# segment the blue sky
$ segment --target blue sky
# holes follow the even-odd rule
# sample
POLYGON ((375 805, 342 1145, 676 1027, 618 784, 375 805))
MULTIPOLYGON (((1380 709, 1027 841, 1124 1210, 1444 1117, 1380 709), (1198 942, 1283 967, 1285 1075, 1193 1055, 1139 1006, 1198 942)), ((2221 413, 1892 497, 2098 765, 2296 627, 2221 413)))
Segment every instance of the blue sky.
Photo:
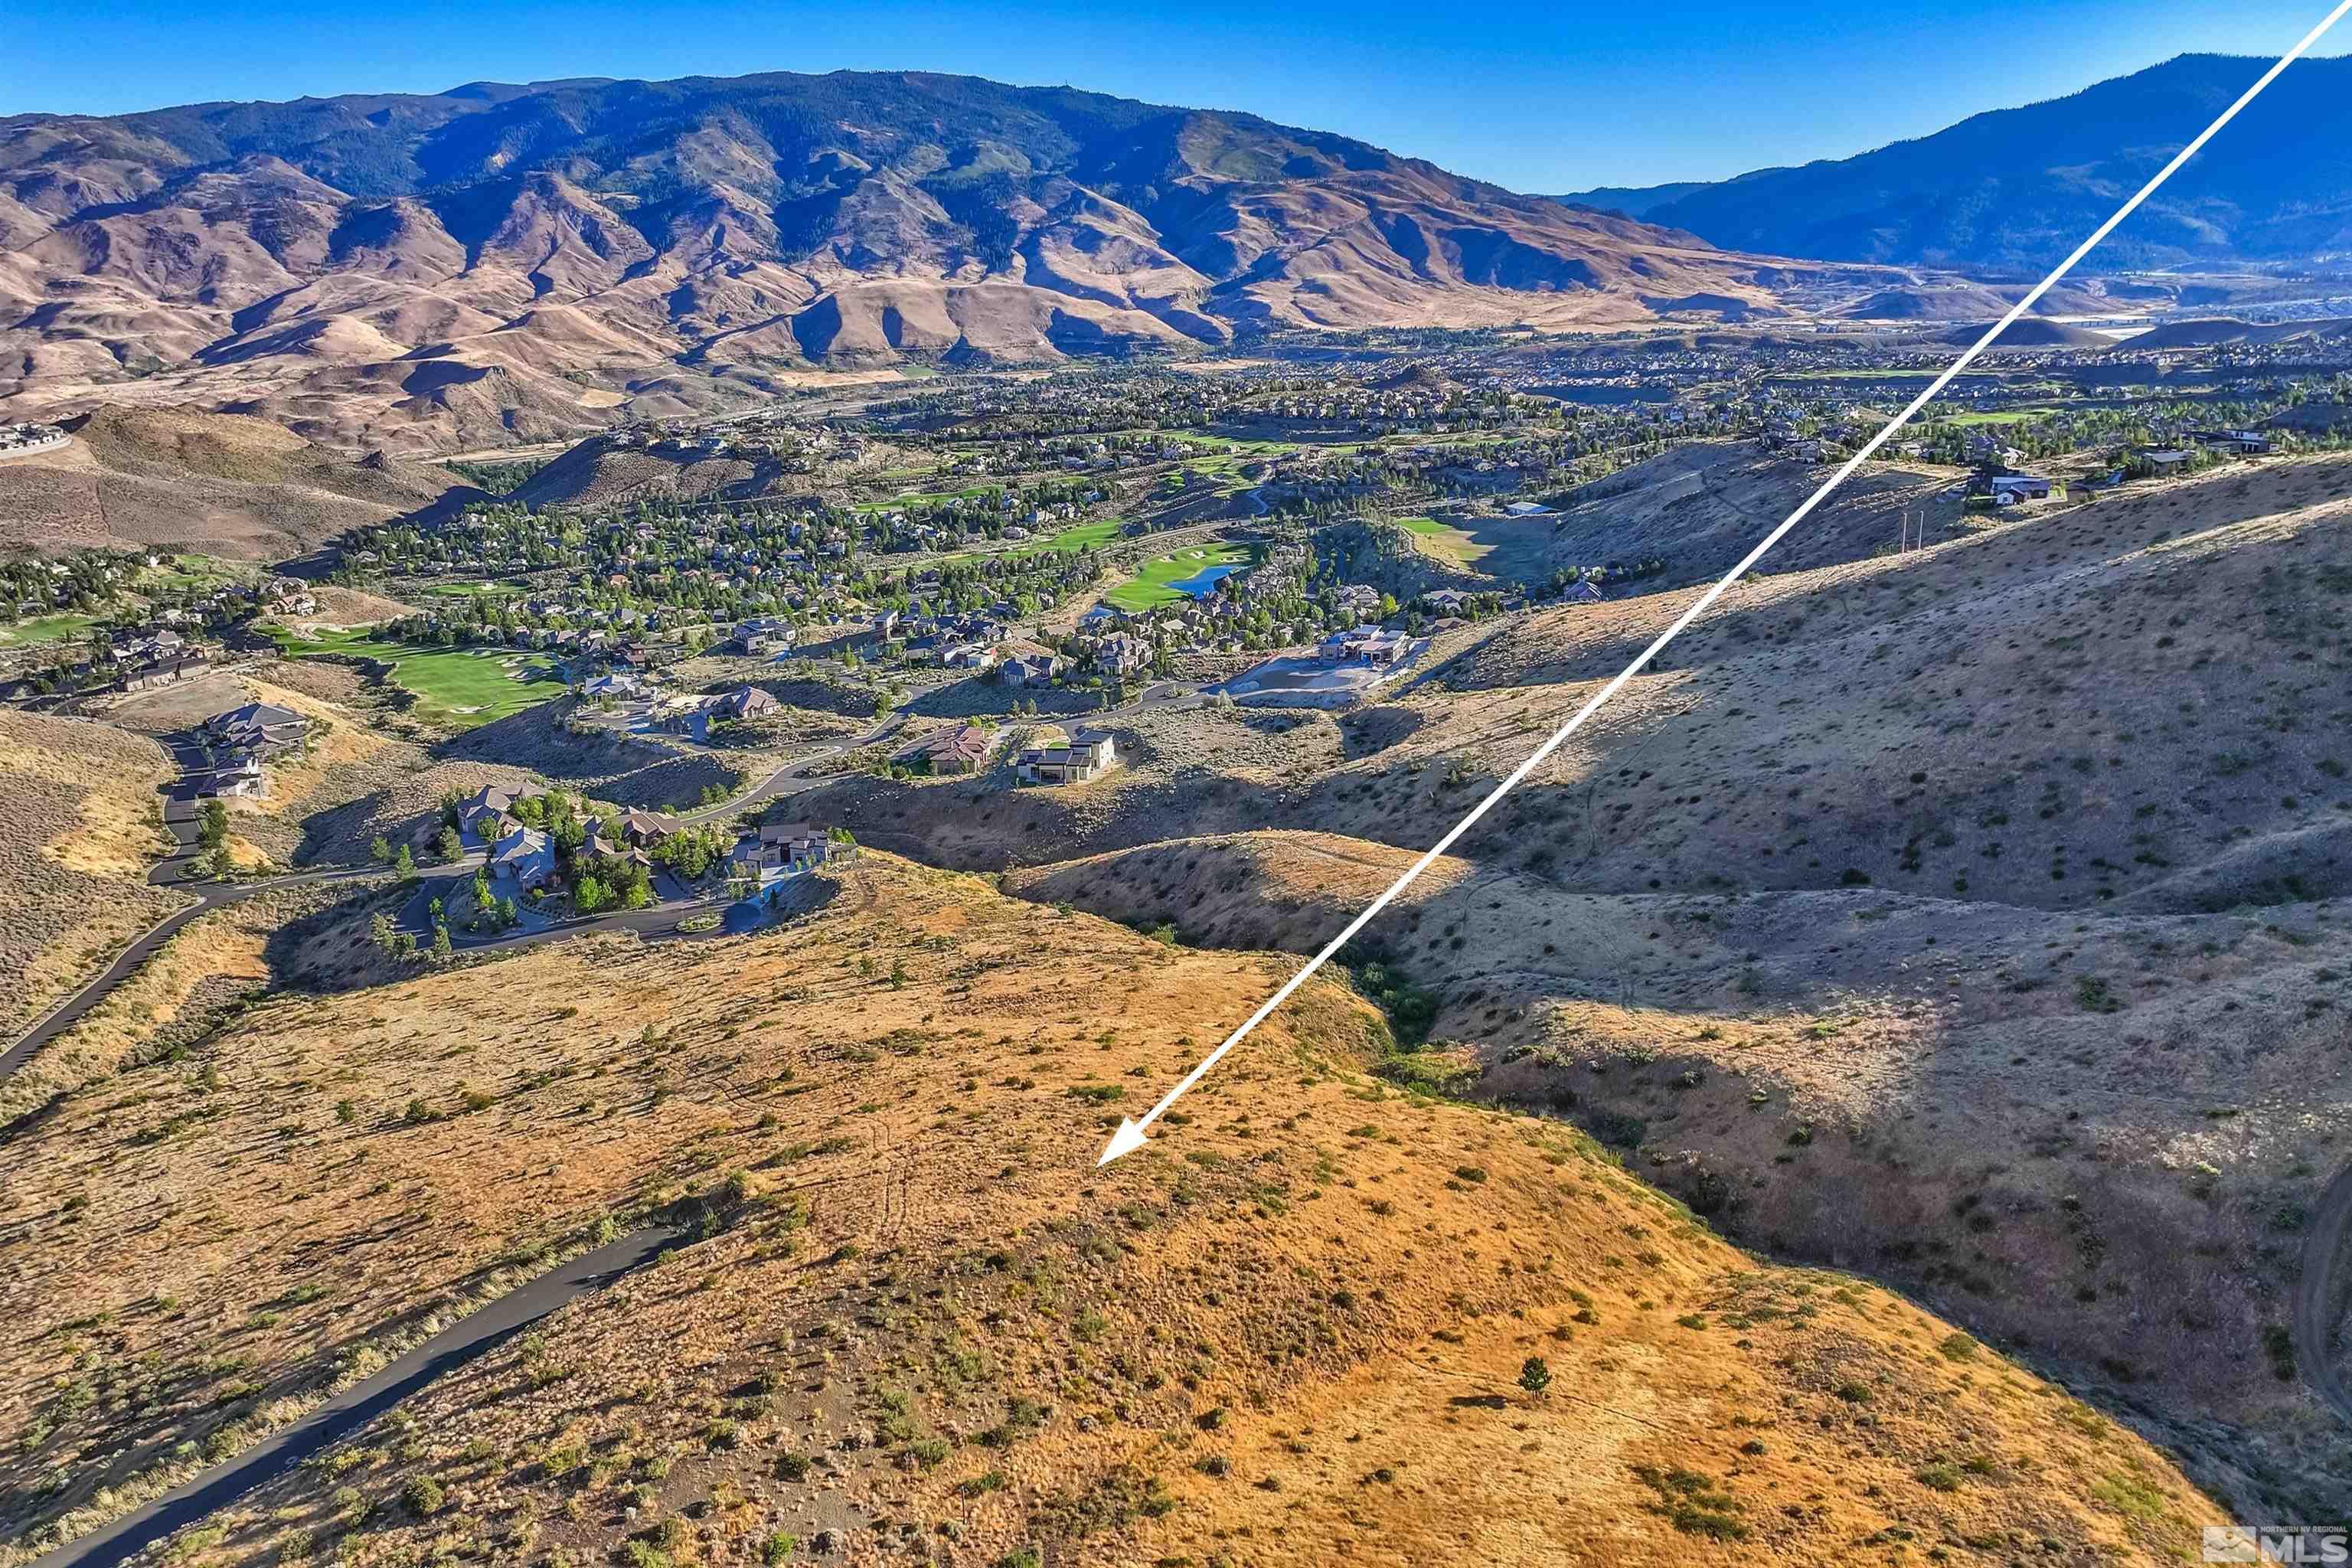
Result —
POLYGON ((578 75, 659 78, 772 69, 921 68, 1087 88, 1167 103, 1235 109, 1357 137, 1526 192, 1725 176, 1760 165, 1847 154, 1943 126, 1973 111, 2056 95, 2187 51, 2277 55, 2324 13, 2323 0, 2239 0, 2219 7, 2157 0, 1990 4, 1983 0, 1820 0, 1810 6, 1705 0, 1675 8, 1491 0, 1477 5, 1334 0, 950 4, 931 0, 752 5, 691 0, 481 0, 476 4, 250 0, 217 6, 147 0, 6 0, 0 66, 0 114, 33 110, 109 113, 197 100, 442 89, 473 79, 521 80, 578 75))

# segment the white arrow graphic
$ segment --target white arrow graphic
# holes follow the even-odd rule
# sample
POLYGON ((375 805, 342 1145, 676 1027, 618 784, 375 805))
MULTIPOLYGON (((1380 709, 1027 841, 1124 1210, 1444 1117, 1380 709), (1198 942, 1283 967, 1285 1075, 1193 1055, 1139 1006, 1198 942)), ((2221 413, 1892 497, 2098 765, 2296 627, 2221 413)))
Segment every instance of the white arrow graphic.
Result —
POLYGON ((1674 620, 1649 646, 1592 697, 1276 991, 1140 1119, 1124 1119, 1097 1160, 1097 1169, 1145 1146, 1147 1130, 1489 811, 1779 542, 1862 464, 2031 308, 2341 18, 2352 10, 2352 0, 2340 3, 1978 340, 1736 564, 1674 620))

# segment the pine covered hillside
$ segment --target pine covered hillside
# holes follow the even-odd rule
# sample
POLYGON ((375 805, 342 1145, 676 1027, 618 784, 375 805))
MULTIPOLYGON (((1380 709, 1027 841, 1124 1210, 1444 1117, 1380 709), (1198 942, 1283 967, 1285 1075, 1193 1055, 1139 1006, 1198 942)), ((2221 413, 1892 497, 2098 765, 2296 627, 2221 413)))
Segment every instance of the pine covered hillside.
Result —
POLYGON ((464 87, 446 93, 199 105, 111 118, 31 115, 0 119, 0 298, 15 322, 0 333, 0 406, 44 406, 142 378, 135 395, 264 412, 331 441, 381 426, 418 446, 511 431, 538 437, 598 426, 625 397, 650 411, 692 410, 776 385, 773 375, 918 356, 1036 359, 1078 353, 1221 343, 1265 325, 1628 323, 1685 309, 1709 318, 1770 310, 1784 271, 1633 220, 1513 194, 1349 139, 1234 114, 1162 107, 1066 89, 1017 89, 967 77, 845 73, 464 87))

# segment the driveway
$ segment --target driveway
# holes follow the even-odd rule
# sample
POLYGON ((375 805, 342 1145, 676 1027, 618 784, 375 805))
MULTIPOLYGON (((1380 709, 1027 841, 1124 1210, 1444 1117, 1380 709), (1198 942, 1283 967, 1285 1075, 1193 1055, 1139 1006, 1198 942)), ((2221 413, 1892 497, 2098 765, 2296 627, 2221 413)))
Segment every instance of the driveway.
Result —
MULTIPOLYGON (((388 870, 373 866, 303 871, 247 883, 185 882, 186 865, 197 855, 201 820, 193 775, 203 767, 202 749, 184 736, 163 742, 182 772, 166 791, 163 819, 176 841, 173 852, 151 869, 149 883, 190 892, 197 901, 167 916, 131 943, 102 973, 53 1008, 0 1055, 0 1082, 12 1076, 40 1049, 77 1024, 188 923, 204 914, 271 889, 323 882, 386 877, 388 870)), ((491 946, 518 946, 608 931, 632 931, 649 937, 675 934, 678 921, 716 906, 720 900, 674 900, 650 908, 559 924, 538 931, 467 941, 452 932, 460 950, 491 946)), ((693 826, 759 807, 826 782, 805 775, 805 769, 850 747, 871 744, 895 732, 907 720, 900 711, 855 740, 782 764, 747 794, 706 808, 677 815, 693 826)), ((479 850, 436 868, 404 908, 400 924, 425 942, 433 935, 427 911, 431 894, 482 862, 479 850)))
POLYGON ((811 789, 827 781, 807 775, 805 770, 828 758, 877 742, 895 733, 907 722, 908 714, 901 710, 876 725, 872 730, 849 741, 830 745, 781 765, 744 794, 709 806, 674 814, 682 822, 694 826, 753 809, 782 797, 811 789))
MULTIPOLYGON (((42 1047, 74 1026, 189 922, 205 913, 275 889, 387 876, 385 869, 372 867, 301 872, 244 884, 206 883, 184 889, 195 894, 196 902, 167 916, 130 944, 103 973, 56 1006, 0 1056, 0 1082, 12 1076, 42 1047)), ((150 881, 164 882, 166 870, 188 858, 184 850, 157 868, 150 881)))

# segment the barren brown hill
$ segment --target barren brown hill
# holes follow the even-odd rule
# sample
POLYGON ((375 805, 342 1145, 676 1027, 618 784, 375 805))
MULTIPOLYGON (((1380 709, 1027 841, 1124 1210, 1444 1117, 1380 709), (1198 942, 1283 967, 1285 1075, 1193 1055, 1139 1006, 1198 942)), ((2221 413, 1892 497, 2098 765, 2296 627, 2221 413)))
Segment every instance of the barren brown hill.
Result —
POLYGON ((2304 338, 2325 340, 2352 337, 2352 324, 2339 319, 2274 321, 2257 324, 2231 317, 2167 321, 2128 340, 2136 349, 2203 347, 2239 342, 2271 343, 2304 338))
POLYGON ((103 406, 68 422, 76 438, 67 448, 0 463, 0 547, 65 550, 96 546, 196 550, 237 560, 275 561, 299 554, 347 529, 425 509, 461 488, 441 470, 380 455, 362 460, 321 448, 265 418, 183 410, 103 406))
MULTIPOLYGON (((1442 861, 1360 943, 1434 1002, 1433 1032, 1480 1047, 1481 1094, 1576 1119, 1743 1243, 1890 1280, 1998 1344, 2021 1352, 2192 1457, 2191 1474, 2250 1505, 2340 1508, 2341 1433, 2280 1359, 2296 1222, 2351 1150, 2336 1133, 2352 1095, 2336 1064, 2352 938, 2344 906, 2101 920, 1880 892, 1586 895, 1528 874, 1442 861)), ((1176 840, 1009 874, 1010 889, 1218 946, 1316 950, 1407 867, 1410 852, 1333 835, 1277 831, 1176 840)))
MULTIPOLYGON (((2010 324, 1991 345, 1993 349, 2105 346, 2115 341, 2103 333, 2064 322, 2028 317, 2010 324)), ((1973 344, 1997 319, 1970 321, 1942 335, 1940 341, 1956 345, 1973 344)))
POLYGON ((773 459, 658 450, 592 438, 576 444, 517 487, 511 499, 534 507, 554 504, 580 506, 615 505, 639 500, 772 497, 806 490, 814 482, 808 475, 787 472, 773 459))
POLYGON ((1137 1157, 1095 1171, 1102 1131, 1263 995, 1283 960, 1184 951, 869 854, 792 931, 700 945, 576 944, 339 997, 277 999, 186 1063, 153 1065, 80 1092, 0 1149, 14 1254, 0 1410, 9 1522, 37 1544, 250 1438, 482 1293, 639 1213, 707 1211, 703 1238, 455 1373, 329 1454, 187 1533, 171 1555, 195 1564, 488 1551, 678 1562, 939 1560, 1363 1562, 1810 1563, 1910 1542, 1954 1554, 2073 1553, 2135 1563, 2179 1558, 2219 1512, 2144 1442, 1898 1297, 1843 1276, 1769 1267, 1724 1244, 1567 1128, 1400 1092, 1379 1014, 1336 985, 1312 985, 1137 1157), (1551 1373, 1547 1394, 1520 1386, 1531 1357, 1551 1373))
MULTIPOLYGON (((2352 892, 2340 708, 2352 561, 2352 459, 2276 458, 1979 527, 1927 549, 1748 579, 1505 803, 1463 852, 1562 876, 1590 891, 1804 889, 1863 884, 2061 909, 2197 910, 2352 892)), ((1473 785, 1507 771, 1685 606, 1696 588, 1558 608, 1447 636, 1402 693, 1338 721, 1320 714, 1137 711, 1110 717, 1139 759, 1097 791, 1009 791, 1001 778, 916 784, 845 780, 829 803, 859 830, 986 870, 1248 826, 1309 826, 1419 849, 1474 801, 1473 785)), ((1728 547, 1737 531, 1711 510, 1698 510, 1701 548, 1728 547)))
POLYGON ((0 120, 0 299, 16 308, 0 338, 0 407, 21 413, 132 400, 262 412, 322 442, 437 448, 588 431, 626 410, 658 415, 741 401, 805 370, 936 358, 1019 361, 1217 343, 1268 325, 1612 325, 1683 315, 1711 321, 1774 313, 1792 265, 1727 255, 1676 232, 1478 183, 1343 138, 1236 115, 936 75, 833 73, 643 82, 557 82, 494 90, 202 105, 112 118, 26 115, 0 120))
MULTIPOLYGON (((1894 287, 1879 289, 1838 310, 1839 315, 1859 320, 1935 321, 1996 319, 2028 290, 2025 285, 2002 286, 1967 282, 1956 282, 1937 286, 1894 287)), ((2130 296, 2109 297, 2096 283, 2066 283, 2051 289, 2036 302, 2040 314, 2094 314, 2137 310, 2143 302, 2130 296)))

